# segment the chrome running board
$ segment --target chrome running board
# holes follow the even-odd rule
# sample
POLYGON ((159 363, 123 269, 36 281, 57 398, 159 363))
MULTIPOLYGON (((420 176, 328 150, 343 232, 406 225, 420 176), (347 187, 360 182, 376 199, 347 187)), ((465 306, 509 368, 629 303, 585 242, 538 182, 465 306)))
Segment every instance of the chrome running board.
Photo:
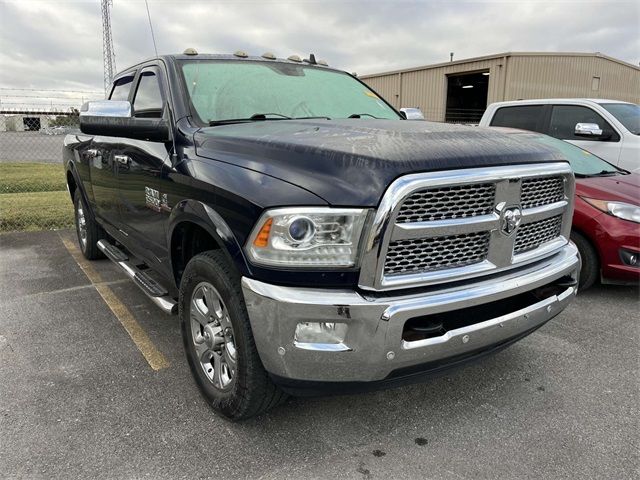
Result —
POLYGON ((117 247, 106 240, 102 239, 97 242, 98 248, 104 253, 107 258, 119 266, 125 273, 161 310, 168 314, 176 314, 178 309, 178 305, 175 299, 169 296, 167 289, 160 284, 145 272, 141 270, 131 263, 127 255, 117 247))

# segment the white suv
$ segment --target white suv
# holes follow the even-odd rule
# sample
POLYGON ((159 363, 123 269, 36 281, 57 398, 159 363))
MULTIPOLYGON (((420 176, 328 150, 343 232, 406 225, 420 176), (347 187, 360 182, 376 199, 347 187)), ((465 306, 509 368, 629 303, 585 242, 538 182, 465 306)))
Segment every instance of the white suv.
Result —
POLYGON ((597 99, 538 99, 492 103, 486 110, 480 122, 480 126, 496 126, 517 128, 539 132, 567 141, 584 149, 621 168, 636 172, 640 171, 640 105, 613 100, 597 99))

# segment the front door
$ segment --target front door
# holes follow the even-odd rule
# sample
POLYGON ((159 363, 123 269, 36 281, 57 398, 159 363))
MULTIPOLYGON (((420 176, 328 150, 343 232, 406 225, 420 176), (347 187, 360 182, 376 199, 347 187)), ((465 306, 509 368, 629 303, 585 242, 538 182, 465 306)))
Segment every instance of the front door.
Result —
POLYGON ((615 165, 618 164, 622 140, 619 134, 599 113, 588 107, 576 105, 553 105, 551 115, 548 134, 556 138, 563 139, 592 153, 615 165), (590 123, 597 124, 603 132, 602 136, 590 138, 575 135, 575 127, 577 123, 590 123))
MULTIPOLYGON (((135 252, 153 263, 164 263, 168 257, 166 245, 165 225, 171 212, 166 199, 165 178, 170 168, 170 144, 140 140, 126 139, 122 149, 117 150, 114 155, 119 183, 119 191, 120 213, 124 232, 133 238, 131 244, 143 247, 143 251, 135 252)), ((142 69, 136 80, 137 84, 132 101, 132 115, 137 117, 152 118, 161 118, 166 96, 160 69, 154 65, 142 69)))
MULTIPOLYGON (((82 157, 82 163, 87 165, 91 180, 92 196, 94 204, 92 206, 98 217, 115 228, 120 228, 120 212, 118 196, 117 175, 117 167, 114 156, 123 146, 123 139, 116 137, 94 136, 89 146, 81 152, 82 157)), ((111 100, 128 100, 134 78, 134 73, 128 73, 115 80, 109 98, 111 100)))

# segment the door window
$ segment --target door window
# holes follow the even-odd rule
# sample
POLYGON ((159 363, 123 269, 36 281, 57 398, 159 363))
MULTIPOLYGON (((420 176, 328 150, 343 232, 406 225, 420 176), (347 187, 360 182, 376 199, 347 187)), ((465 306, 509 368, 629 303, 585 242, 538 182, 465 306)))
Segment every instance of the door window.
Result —
POLYGON ((542 127, 541 122, 544 106, 542 105, 522 105, 524 106, 502 107, 497 110, 491 122, 491 126, 497 126, 515 128, 532 131, 542 132, 542 127))
POLYGON ((120 78, 115 81, 109 99, 112 100, 117 100, 124 101, 128 100, 131 87, 133 80, 133 75, 128 75, 120 78))
POLYGON ((556 138, 567 140, 600 141, 619 141, 619 136, 607 121, 600 115, 590 108, 582 106, 572 105, 553 105, 548 134, 556 138), (598 124, 600 128, 603 132, 602 136, 594 137, 575 136, 575 127, 577 123, 589 123, 598 124))
POLYGON ((138 86, 133 103, 134 116, 138 117, 155 118, 160 118, 162 115, 163 102, 159 79, 157 72, 152 68, 142 70, 139 81, 138 86))

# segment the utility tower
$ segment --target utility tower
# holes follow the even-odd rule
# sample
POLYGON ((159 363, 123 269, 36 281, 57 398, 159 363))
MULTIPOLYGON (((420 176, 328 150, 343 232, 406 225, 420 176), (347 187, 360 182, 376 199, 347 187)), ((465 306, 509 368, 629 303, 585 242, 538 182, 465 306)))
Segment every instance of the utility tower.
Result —
POLYGON ((104 82, 105 96, 108 95, 111 85, 112 79, 116 69, 111 26, 110 10, 112 6, 112 0, 101 0, 103 36, 103 51, 104 73, 104 82))

